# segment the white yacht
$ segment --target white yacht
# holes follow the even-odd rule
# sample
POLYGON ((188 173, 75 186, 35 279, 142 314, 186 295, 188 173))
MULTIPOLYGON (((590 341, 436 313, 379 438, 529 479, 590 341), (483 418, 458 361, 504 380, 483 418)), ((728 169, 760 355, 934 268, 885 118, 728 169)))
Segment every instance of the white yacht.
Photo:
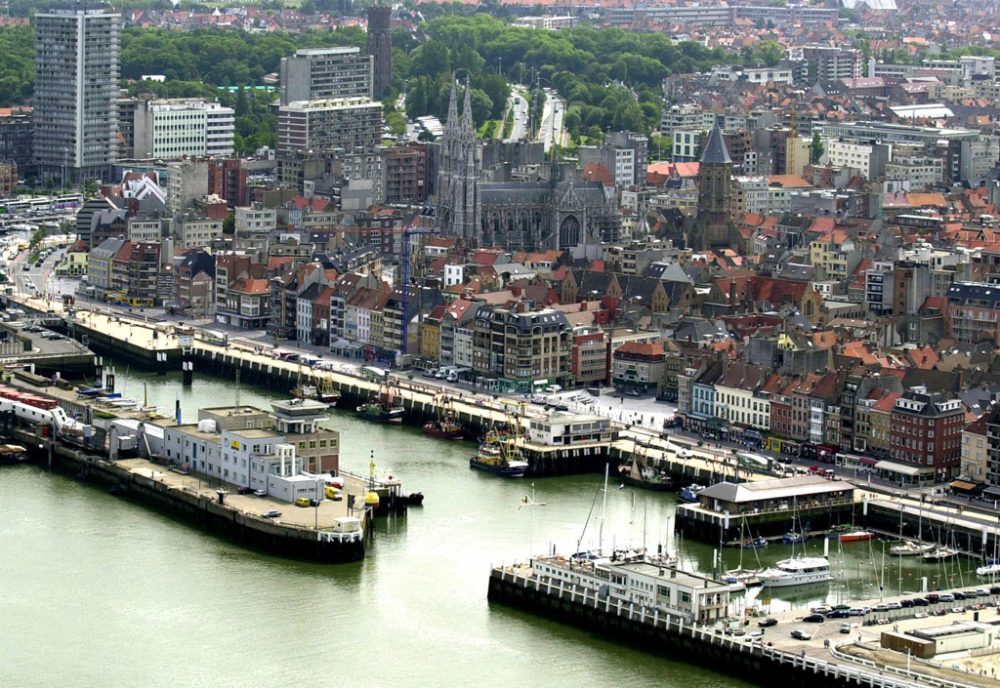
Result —
POLYGON ((922 555, 935 549, 935 545, 931 543, 923 543, 911 540, 899 545, 890 546, 890 554, 897 556, 913 556, 922 555))
POLYGON ((1000 565, 996 563, 976 568, 976 574, 983 577, 1000 575, 1000 565))
POLYGON ((787 587, 829 582, 832 578, 828 559, 823 557, 796 557, 779 561, 774 567, 766 569, 756 575, 764 587, 787 587))

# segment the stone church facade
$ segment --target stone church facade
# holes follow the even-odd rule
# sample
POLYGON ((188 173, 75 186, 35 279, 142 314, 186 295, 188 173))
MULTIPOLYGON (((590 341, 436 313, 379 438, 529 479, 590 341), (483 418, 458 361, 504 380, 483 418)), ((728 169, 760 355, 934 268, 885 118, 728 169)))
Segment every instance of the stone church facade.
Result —
POLYGON ((482 182, 482 152, 474 131, 468 88, 465 95, 462 115, 458 116, 456 92, 453 86, 442 144, 437 183, 436 220, 443 236, 460 238, 468 247, 499 247, 508 250, 536 251, 549 249, 570 250, 591 244, 617 241, 620 234, 620 217, 613 195, 607 194, 601 183, 577 180, 575 169, 551 163, 548 178, 530 182, 482 182))

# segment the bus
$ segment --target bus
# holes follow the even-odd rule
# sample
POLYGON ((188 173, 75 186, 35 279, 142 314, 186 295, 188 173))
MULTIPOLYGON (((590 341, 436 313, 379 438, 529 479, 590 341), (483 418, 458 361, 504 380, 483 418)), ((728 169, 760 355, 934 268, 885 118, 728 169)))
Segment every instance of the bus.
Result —
POLYGON ((228 346, 228 336, 226 333, 209 330, 203 330, 200 334, 200 339, 206 343, 221 346, 228 346))
POLYGON ((368 380, 381 383, 387 381, 389 373, 387 369, 380 368, 375 366, 365 366, 360 369, 362 377, 368 380))
POLYGON ((739 452, 737 455, 737 460, 740 467, 746 469, 754 471, 762 472, 770 470, 773 462, 771 458, 757 454, 746 452, 739 452))
POLYGON ((851 470, 873 471, 879 460, 862 455, 845 452, 837 452, 835 465, 851 470))

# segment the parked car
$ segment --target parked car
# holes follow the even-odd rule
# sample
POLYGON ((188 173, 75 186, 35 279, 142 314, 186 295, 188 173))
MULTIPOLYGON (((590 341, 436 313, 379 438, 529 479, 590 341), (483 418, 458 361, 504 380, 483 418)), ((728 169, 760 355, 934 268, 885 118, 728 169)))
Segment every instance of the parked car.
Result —
POLYGON ((253 491, 253 495, 260 497, 266 496, 266 494, 267 494, 265 490, 258 489, 253 491))
POLYGON ((253 494, 255 491, 252 487, 243 486, 238 488, 238 494, 243 495, 253 494))
POLYGON ((821 623, 825 621, 825 617, 821 614, 811 614, 803 617, 803 622, 810 623, 821 623))
POLYGON ((262 517, 269 519, 276 518, 281 516, 281 512, 273 509, 265 512, 261 514, 262 517))
POLYGON ((310 499, 305 497, 300 497, 295 500, 294 504, 298 507, 310 507, 310 499))

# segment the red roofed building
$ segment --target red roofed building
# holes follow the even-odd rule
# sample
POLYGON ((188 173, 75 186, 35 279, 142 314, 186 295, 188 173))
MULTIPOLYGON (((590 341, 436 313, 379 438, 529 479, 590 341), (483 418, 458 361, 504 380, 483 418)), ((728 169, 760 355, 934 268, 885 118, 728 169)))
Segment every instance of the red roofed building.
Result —
POLYGON ((267 279, 253 278, 239 279, 228 287, 225 305, 217 304, 217 316, 225 317, 228 324, 247 329, 265 329, 268 320, 270 309, 270 285, 267 279))
POLYGON ((662 383, 665 371, 666 354, 662 345, 658 342, 627 342, 614 351, 612 358, 612 383, 619 392, 636 395, 657 394, 662 383))

